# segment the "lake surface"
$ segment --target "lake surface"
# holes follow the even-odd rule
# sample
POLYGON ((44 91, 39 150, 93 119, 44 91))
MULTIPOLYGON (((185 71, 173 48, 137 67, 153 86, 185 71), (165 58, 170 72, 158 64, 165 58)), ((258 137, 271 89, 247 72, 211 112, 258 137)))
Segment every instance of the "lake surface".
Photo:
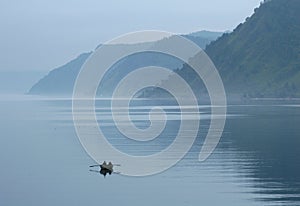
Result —
MULTIPOLYGON (((213 154, 204 162, 198 162, 198 155, 209 124, 210 108, 204 105, 199 107, 201 118, 200 132, 195 143, 187 155, 177 164, 163 173, 145 177, 129 177, 118 174, 114 174, 104 177, 98 173, 89 171, 89 165, 96 164, 87 154, 77 138, 72 119, 71 106, 71 101, 66 99, 39 99, 32 97, 18 97, 1 97, 0 106, 1 110, 0 123, 1 134, 0 139, 0 205, 99 205, 103 204, 118 205, 259 205, 300 205, 300 104, 293 102, 255 101, 241 105, 228 105, 228 114, 225 128, 221 140, 213 154)), ((172 118, 161 136, 153 141, 142 144, 130 141, 120 135, 114 126, 110 118, 109 104, 104 101, 97 102, 99 122, 110 143, 120 150, 133 155, 142 155, 156 153, 170 144, 174 139, 179 124, 178 113, 178 108, 170 103, 164 103, 167 112, 172 118)), ((141 128, 149 126, 149 122, 145 118, 153 102, 139 102, 135 106, 132 116, 137 126, 141 128)), ((122 165, 117 170, 122 173, 122 165)))

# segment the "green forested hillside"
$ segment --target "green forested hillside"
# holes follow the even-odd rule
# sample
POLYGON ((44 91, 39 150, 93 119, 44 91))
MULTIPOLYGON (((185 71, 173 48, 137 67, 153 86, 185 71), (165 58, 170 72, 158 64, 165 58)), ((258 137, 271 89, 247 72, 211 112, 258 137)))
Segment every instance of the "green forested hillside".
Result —
POLYGON ((263 3, 257 8, 252 16, 248 18, 231 33, 226 33, 220 38, 207 46, 206 51, 217 67, 223 79, 227 93, 233 93, 253 97, 300 97, 300 0, 270 0, 263 3))

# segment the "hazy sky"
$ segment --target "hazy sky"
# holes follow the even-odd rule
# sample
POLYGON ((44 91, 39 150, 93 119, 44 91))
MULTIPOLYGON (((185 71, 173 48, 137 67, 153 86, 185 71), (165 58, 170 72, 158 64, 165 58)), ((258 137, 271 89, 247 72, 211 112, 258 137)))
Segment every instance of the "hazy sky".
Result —
POLYGON ((50 0, 46 1, 40 0, 0 0, 0 43, 1 47, 0 56, 0 71, 7 70, 41 70, 48 71, 67 62, 83 52, 91 51, 99 44, 124 33, 140 30, 147 30, 151 29, 168 31, 178 33, 187 33, 202 30, 208 30, 219 31, 232 30, 236 25, 245 20, 245 18, 253 13, 253 9, 259 5, 260 0, 153 0, 149 1, 135 0, 127 0, 119 1, 109 0, 105 1, 97 0, 50 0))

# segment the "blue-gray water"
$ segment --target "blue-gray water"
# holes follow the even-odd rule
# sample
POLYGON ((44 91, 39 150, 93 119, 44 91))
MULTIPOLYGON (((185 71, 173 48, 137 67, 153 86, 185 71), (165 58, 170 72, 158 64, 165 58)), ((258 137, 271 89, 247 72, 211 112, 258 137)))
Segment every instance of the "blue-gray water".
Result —
MULTIPOLYGON (((254 205, 300 205, 300 106, 293 102, 254 102, 242 105, 229 105, 226 126, 221 141, 212 156, 206 162, 198 162, 197 157, 207 128, 209 124, 209 119, 203 118, 199 135, 193 147, 183 160, 165 172, 156 175, 145 177, 128 177, 116 174, 104 177, 97 173, 89 172, 89 165, 96 163, 86 154, 77 137, 73 126, 69 100, 55 99, 38 99, 30 97, 1 97, 0 106, 1 110, 0 123, 1 134, 0 139, 0 205, 99 205, 103 204, 118 205, 254 205)), ((164 134, 165 138, 149 145, 133 145, 122 138, 118 139, 115 128, 106 122, 103 127, 110 141, 122 150, 134 153, 139 151, 148 152, 159 150, 172 141, 178 123, 175 117, 171 126, 164 134)), ((208 107, 200 107, 200 112, 209 112, 208 107)))

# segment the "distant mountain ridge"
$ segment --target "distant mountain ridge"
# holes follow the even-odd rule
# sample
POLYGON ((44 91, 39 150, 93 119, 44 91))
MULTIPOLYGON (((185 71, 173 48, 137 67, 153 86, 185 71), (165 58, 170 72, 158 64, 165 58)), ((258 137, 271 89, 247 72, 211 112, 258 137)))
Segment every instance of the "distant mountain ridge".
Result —
MULTIPOLYGON (((73 87, 77 76, 80 69, 83 64, 92 52, 84 53, 80 55, 75 59, 62 66, 51 71, 45 76, 36 83, 32 87, 27 94, 42 95, 71 95, 73 91, 73 87)), ((177 60, 168 61, 164 61, 164 57, 160 57, 154 54, 147 54, 145 55, 140 55, 134 60, 128 59, 123 61, 121 70, 119 69, 115 74, 111 74, 106 77, 107 81, 102 84, 104 93, 98 95, 106 95, 111 92, 111 85, 107 82, 109 78, 109 80, 112 85, 116 83, 124 73, 128 73, 128 69, 131 69, 139 67, 152 65, 169 67, 171 69, 176 69, 181 68, 183 63, 177 60)), ((204 49, 210 42, 215 40, 223 34, 219 32, 209 32, 207 31, 203 32, 185 35, 182 35, 195 43, 200 47, 204 49)), ((152 44, 157 43, 155 42, 150 43, 148 42, 142 44, 148 44, 150 49, 152 44)))
MULTIPOLYGON (((224 32, 213 32, 205 30, 200 31, 194 32, 193 32, 189 34, 188 34, 184 36, 191 37, 200 37, 205 39, 209 39, 209 40, 213 39, 215 40, 221 36, 224 32)), ((225 33, 229 33, 231 31, 225 31, 225 33)))
POLYGON ((32 86, 28 93, 28 94, 43 95, 67 94, 71 94, 73 90, 73 86, 77 76, 81 68, 81 67, 88 57, 90 56, 91 52, 87 53, 84 53, 80 55, 75 59, 64 65, 51 71, 45 76, 32 86))
MULTIPOLYGON (((278 97, 285 98, 300 97, 300 0, 270 0, 262 2, 260 7, 255 9, 253 15, 247 18, 245 22, 240 24, 231 33, 224 33, 221 37, 213 39, 209 45, 206 38, 207 36, 206 32, 193 33, 189 35, 185 36, 204 48, 206 52, 218 69, 224 83, 225 89, 228 96, 236 96, 246 98, 278 97), (205 37, 198 38, 197 35, 206 35, 205 37), (203 43, 200 39, 204 39, 208 43, 203 43)), ((82 61, 78 60, 78 65, 66 65, 55 72, 51 72, 43 79, 38 82, 30 91, 31 94, 56 94, 60 91, 64 91, 69 94, 71 93, 79 65, 82 61), (61 81, 70 76, 74 79, 61 84, 55 84, 61 81), (72 75, 68 75, 70 71, 72 75)), ((203 84, 190 69, 187 64, 180 66, 181 62, 176 62, 169 66, 182 76, 198 90, 203 91, 203 84)), ((148 63, 155 59, 150 55, 145 61, 148 63)), ((136 67, 143 66, 141 62, 132 62, 136 67)), ((114 78, 112 82, 117 81, 123 71, 117 74, 118 78, 114 78)), ((124 68, 130 66, 130 61, 127 61, 124 68)), ((105 86, 108 91, 110 85, 105 86)), ((162 62, 157 63, 158 67, 162 62)))

